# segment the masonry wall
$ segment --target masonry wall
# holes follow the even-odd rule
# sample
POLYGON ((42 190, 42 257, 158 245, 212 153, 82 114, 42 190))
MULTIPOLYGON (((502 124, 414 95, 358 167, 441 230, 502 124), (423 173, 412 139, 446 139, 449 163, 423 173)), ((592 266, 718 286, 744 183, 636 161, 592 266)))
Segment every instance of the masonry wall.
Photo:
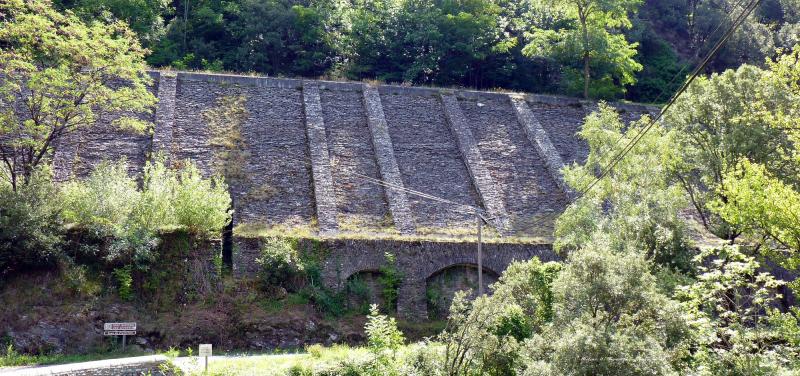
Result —
POLYGON ((460 101, 487 166, 502 195, 510 220, 509 224, 513 233, 522 233, 537 236, 548 236, 552 231, 550 224, 554 215, 561 212, 566 204, 566 197, 553 176, 549 173, 544 159, 540 155, 535 146, 527 138, 508 97, 504 95, 465 96, 460 101))
MULTIPOLYGON (((402 275, 402 280, 399 290, 397 311, 400 316, 409 319, 424 319, 429 317, 429 303, 426 298, 428 288, 441 286, 441 274, 461 274, 465 267, 475 270, 478 263, 476 243, 466 242, 431 242, 384 240, 359 240, 331 239, 320 241, 304 239, 300 241, 299 248, 307 252, 316 252, 323 255, 322 274, 323 283, 329 288, 336 290, 344 287, 347 280, 354 275, 366 272, 377 272, 387 264, 386 253, 394 255, 396 259, 396 267, 402 275)), ((523 261, 536 257, 544 262, 558 260, 549 244, 483 244, 483 264, 486 284, 494 280, 514 261, 523 261)), ((264 244, 261 240, 250 238, 237 238, 233 262, 233 274, 239 278, 251 278, 257 275, 259 267, 256 261, 264 244)), ((450 299, 455 289, 445 290, 445 299, 450 299)), ((475 279, 469 275, 466 279, 475 279)))
MULTIPOLYGON (((394 147, 403 182, 407 188, 427 193, 459 204, 477 206, 481 204, 468 172, 462 155, 448 126, 440 99, 434 91, 401 91, 388 87, 380 91, 389 131, 394 147)), ((453 205, 440 203, 412 195, 408 196, 416 225, 423 228, 438 227, 467 227, 475 221, 467 212, 453 210, 453 205)))
MULTIPOLYGON (((236 224, 307 226, 318 229, 326 236, 340 232, 451 233, 473 228, 472 207, 484 210, 493 217, 492 226, 505 235, 549 236, 554 218, 562 211, 570 197, 558 171, 564 165, 585 160, 588 146, 576 136, 585 116, 598 106, 594 102, 552 96, 494 93, 335 82, 172 72, 153 72, 154 83, 151 91, 160 98, 152 112, 135 115, 156 125, 152 132, 134 135, 109 127, 113 116, 104 116, 99 127, 70 134, 57 146, 53 156, 55 176, 59 181, 85 176, 102 160, 128 159, 131 175, 138 175, 153 152, 163 153, 171 165, 191 158, 206 176, 219 173, 219 133, 209 128, 208 114, 224 110, 222 100, 242 97, 246 109, 243 121, 232 123, 241 137, 239 175, 226 177, 234 200, 236 224), (415 191, 446 199, 448 204, 418 196, 415 191)), ((626 104, 616 105, 627 122, 655 108, 626 104)))
POLYGON ((384 229, 392 226, 389 209, 382 187, 353 174, 360 174, 376 179, 381 179, 379 172, 361 92, 357 90, 344 90, 326 87, 321 92, 322 106, 327 134, 327 140, 331 159, 330 163, 333 175, 339 224, 342 229, 362 228, 371 230, 384 229))

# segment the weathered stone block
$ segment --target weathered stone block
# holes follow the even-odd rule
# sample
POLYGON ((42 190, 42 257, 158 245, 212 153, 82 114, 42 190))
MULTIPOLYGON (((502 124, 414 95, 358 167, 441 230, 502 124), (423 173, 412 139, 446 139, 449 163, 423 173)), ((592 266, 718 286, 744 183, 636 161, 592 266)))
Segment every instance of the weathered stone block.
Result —
POLYGON ((320 233, 324 235, 337 231, 337 210, 331 171, 331 161, 328 149, 328 144, 320 97, 319 88, 316 84, 309 82, 303 85, 303 106, 304 110, 309 153, 311 160, 315 202, 320 233))
POLYGON ((404 190, 404 185, 394 153, 395 148, 389 132, 379 92, 375 87, 365 85, 363 89, 364 102, 367 113, 367 118, 377 162, 380 169, 382 180, 388 185, 384 188, 395 226, 400 233, 406 234, 415 232, 415 224, 411 213, 407 195, 404 190))
POLYGON ((440 94, 446 118, 454 135, 470 176, 487 212, 493 219, 492 221, 501 233, 507 233, 508 217, 503 200, 491 175, 486 167, 478 145, 473 136, 467 120, 460 107, 458 99, 452 94, 440 94))

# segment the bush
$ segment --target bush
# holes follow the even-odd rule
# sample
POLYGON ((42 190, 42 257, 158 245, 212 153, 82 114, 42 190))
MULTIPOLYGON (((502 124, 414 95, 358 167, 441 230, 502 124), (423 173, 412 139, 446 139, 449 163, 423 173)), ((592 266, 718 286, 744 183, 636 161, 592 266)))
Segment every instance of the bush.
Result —
POLYGON ((387 311, 391 312, 396 311, 400 284, 402 280, 402 274, 397 267, 396 257, 387 251, 385 254, 386 264, 380 268, 380 273, 379 282, 382 288, 382 295, 385 301, 387 311))
POLYGON ((117 287, 119 296, 124 300, 128 301, 133 298, 133 289, 132 285, 133 281, 132 274, 132 269, 131 265, 126 265, 126 266, 119 268, 114 269, 113 273, 112 273, 117 282, 117 287))
POLYGON ((800 328, 797 324, 797 308, 782 314, 775 308, 782 297, 777 291, 786 283, 767 273, 757 259, 738 246, 727 245, 717 249, 705 249, 694 259, 700 272, 695 283, 679 289, 678 295, 683 301, 683 309, 690 315, 693 332, 698 334, 694 338, 692 358, 694 369, 714 375, 769 375, 788 374, 800 364, 800 328))
MULTIPOLYGON (((165 170, 168 176, 173 173, 174 178, 167 179, 167 181, 175 181, 172 200, 176 218, 176 225, 185 229, 191 233, 202 237, 219 236, 222 230, 231 220, 231 200, 227 186, 222 178, 216 177, 209 179, 204 179, 193 163, 187 163, 184 168, 177 172, 173 170, 165 170)), ((151 169, 163 168, 163 163, 157 162, 151 169)), ((146 168, 145 174, 149 173, 146 168)))
POLYGON ((562 267, 561 263, 553 262, 542 263, 537 257, 527 261, 512 263, 500 277, 497 283, 492 286, 495 294, 494 300, 517 304, 521 307, 529 325, 534 325, 538 329, 552 320, 553 312, 553 283, 562 267))
POLYGON ((126 162, 113 163, 101 162, 85 181, 73 181, 64 185, 62 189, 63 207, 63 217, 66 223, 79 228, 94 237, 94 241, 83 241, 82 248, 83 253, 91 257, 101 258, 110 263, 121 264, 133 261, 144 263, 152 257, 150 252, 156 243, 155 234, 142 228, 132 221, 132 214, 139 204, 141 195, 134 180, 128 176, 126 162))
POLYGON ((649 273, 650 265, 642 254, 634 252, 618 254, 611 251, 606 241, 598 239, 586 247, 571 254, 568 261, 553 282, 553 321, 545 326, 543 332, 525 341, 526 376, 543 375, 674 375, 687 353, 686 342, 688 327, 677 303, 658 292, 655 278, 649 273))
POLYGON ((377 305, 373 304, 370 308, 370 312, 368 316, 368 321, 365 327, 365 330, 368 337, 368 344, 370 349, 379 357, 384 356, 386 351, 391 351, 393 356, 396 351, 403 345, 405 339, 402 333, 397 327, 395 319, 380 314, 377 305))
POLYGON ((302 278, 304 270, 304 266, 301 262, 296 245, 290 239, 275 237, 266 237, 260 255, 255 261, 260 267, 258 275, 260 282, 265 289, 272 287, 281 287, 289 289, 292 291, 298 291, 298 279, 302 278))
POLYGON ((225 184, 219 179, 203 179, 195 166, 187 161, 180 170, 168 169, 158 157, 154 162, 145 164, 142 189, 138 189, 136 181, 128 175, 125 161, 115 163, 101 162, 85 181, 74 181, 65 185, 62 190, 64 220, 72 226, 82 229, 97 238, 94 246, 88 246, 86 241, 82 246, 84 252, 113 265, 135 264, 141 266, 152 262, 153 252, 158 243, 158 232, 181 229, 199 237, 207 237, 221 233, 222 228, 230 221, 230 198, 225 184))
POLYGON ((56 189, 50 182, 48 171, 40 171, 34 177, 29 184, 20 186, 16 192, 12 190, 11 186, 0 184, 0 279, 5 278, 19 271, 31 268, 53 267, 58 259, 63 241, 63 233, 62 224, 56 204, 57 200, 56 189))

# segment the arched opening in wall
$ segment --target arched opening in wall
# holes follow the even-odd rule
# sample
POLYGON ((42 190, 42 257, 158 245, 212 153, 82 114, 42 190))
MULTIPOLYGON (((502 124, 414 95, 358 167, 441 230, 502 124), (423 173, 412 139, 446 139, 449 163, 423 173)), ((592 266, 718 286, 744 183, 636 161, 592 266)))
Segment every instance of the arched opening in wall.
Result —
POLYGON ((368 313, 370 304, 377 304, 383 312, 394 311, 394 307, 387 307, 388 303, 384 293, 384 284, 381 279, 383 275, 380 271, 374 270, 366 270, 355 273, 347 278, 345 285, 345 299, 348 309, 364 314, 368 313))
MULTIPOLYGON (((452 300, 456 292, 461 291, 471 290, 470 300, 478 295, 478 269, 476 264, 456 264, 445 268, 428 277, 426 281, 426 297, 428 317, 432 319, 443 319, 447 317, 452 300)), ((489 293, 489 285, 497 281, 498 275, 492 271, 484 268, 483 275, 484 292, 489 293)))

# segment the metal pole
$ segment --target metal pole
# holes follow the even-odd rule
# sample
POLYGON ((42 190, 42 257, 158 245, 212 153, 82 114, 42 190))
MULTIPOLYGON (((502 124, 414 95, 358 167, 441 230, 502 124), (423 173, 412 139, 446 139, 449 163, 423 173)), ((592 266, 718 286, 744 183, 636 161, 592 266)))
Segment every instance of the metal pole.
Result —
POLYGON ((479 296, 484 295, 483 287, 482 256, 482 219, 480 214, 476 213, 477 225, 478 242, 477 247, 477 252, 478 274, 478 285, 479 296))
POLYGON ((126 339, 126 335, 123 335, 122 338, 122 349, 123 353, 125 351, 126 339))

